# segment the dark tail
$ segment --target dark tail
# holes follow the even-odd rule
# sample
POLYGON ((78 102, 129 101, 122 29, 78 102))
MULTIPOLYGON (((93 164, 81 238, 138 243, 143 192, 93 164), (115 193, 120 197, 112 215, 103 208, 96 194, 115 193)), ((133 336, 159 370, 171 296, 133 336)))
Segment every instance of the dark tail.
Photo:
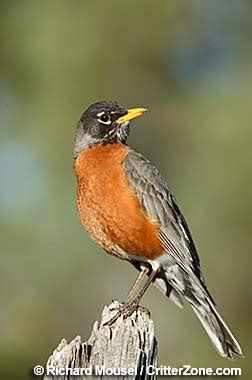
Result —
MULTIPOLYGON (((208 291, 202 279, 198 279, 192 272, 189 277, 187 274, 184 278, 184 290, 178 281, 170 278, 166 274, 167 284, 169 281, 175 290, 170 293, 170 298, 175 295, 175 301, 179 301, 181 294, 188 300, 192 308, 202 324, 216 350, 221 356, 232 359, 236 356, 242 357, 243 355, 241 348, 238 343, 216 308, 214 301, 208 291)), ((160 284, 156 284, 161 289, 160 284)))
MULTIPOLYGON (((236 356, 244 357, 240 345, 239 344, 218 312, 213 300, 206 287, 200 280, 193 275, 191 277, 187 277, 187 286, 185 291, 181 291, 181 289, 176 281, 171 281, 165 270, 160 270, 157 277, 155 278, 154 283, 164 295, 165 295, 179 307, 183 307, 181 296, 182 295, 188 300, 207 333, 212 343, 216 350, 221 356, 232 359, 236 356)), ((132 262, 133 265, 139 270, 139 262, 132 262)))
POLYGON ((217 352, 222 356, 227 358, 232 359, 236 356, 242 357, 243 355, 241 348, 239 344, 222 318, 216 309, 216 308, 212 301, 206 292, 201 288, 198 296, 194 293, 193 297, 186 297, 190 303, 194 311, 202 324, 214 346, 217 352))

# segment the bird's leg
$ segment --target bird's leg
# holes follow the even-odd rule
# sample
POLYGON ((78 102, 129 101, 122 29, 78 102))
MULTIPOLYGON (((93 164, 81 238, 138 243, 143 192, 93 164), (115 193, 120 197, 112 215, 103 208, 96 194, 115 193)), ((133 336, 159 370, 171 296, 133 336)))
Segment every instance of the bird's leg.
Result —
POLYGON ((145 283, 141 289, 138 295, 131 303, 131 305, 137 307, 139 305, 140 301, 145 293, 149 286, 156 276, 159 270, 159 266, 158 268, 154 269, 151 273, 147 279, 145 283))
POLYGON ((111 325, 118 319, 120 315, 124 314, 124 313, 130 304, 130 301, 134 302, 134 298, 132 301, 133 296, 134 296, 136 291, 144 276, 148 273, 149 269, 146 267, 142 267, 140 273, 139 273, 137 278, 130 289, 127 295, 125 303, 117 310, 117 312, 113 318, 112 318, 107 322, 103 325, 111 325))
POLYGON ((145 275, 148 273, 149 269, 147 267, 143 267, 140 272, 137 278, 132 286, 129 291, 127 295, 125 303, 127 303, 126 304, 130 302, 135 294, 136 291, 145 275))
MULTIPOLYGON (((159 270, 159 266, 158 268, 154 269, 149 276, 146 281, 139 293, 137 297, 130 302, 129 301, 125 303, 122 307, 120 307, 114 317, 112 317, 109 321, 104 324, 107 325, 112 325, 122 314, 124 318, 125 318, 129 317, 138 307, 141 299, 145 293, 149 286, 156 276, 159 270)), ((139 279, 141 275, 141 280, 146 271, 142 270, 137 279, 132 288, 136 288, 135 284, 140 282, 140 280, 139 279), (144 272, 142 275, 140 274, 144 272)))

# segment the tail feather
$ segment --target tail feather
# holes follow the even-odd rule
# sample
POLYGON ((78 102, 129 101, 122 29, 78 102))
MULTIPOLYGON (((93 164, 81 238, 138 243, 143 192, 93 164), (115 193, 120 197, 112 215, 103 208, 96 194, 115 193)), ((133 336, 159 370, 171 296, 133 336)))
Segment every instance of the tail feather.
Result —
MULTIPOLYGON (((221 356, 232 359, 236 356, 243 357, 242 349, 219 313, 216 308, 215 304, 202 279, 196 278, 193 273, 189 276, 176 267, 171 271, 171 267, 167 267, 165 271, 163 267, 153 281, 157 288, 172 301, 181 308, 183 307, 183 302, 180 296, 184 296, 189 302, 192 308, 202 324, 212 343, 216 350, 221 356)), ((141 267, 139 261, 130 261, 139 271, 141 267)))
POLYGON ((204 300, 197 298, 197 302, 190 297, 188 299, 193 309, 203 326, 216 350, 221 356, 226 357, 233 360, 235 356, 243 356, 242 350, 237 341, 224 321, 207 295, 205 295, 204 300))
POLYGON ((194 273, 186 274, 179 269, 176 272, 174 268, 168 267, 165 272, 167 281, 175 291, 176 296, 183 295, 189 302, 192 308, 202 324, 216 350, 221 356, 232 359, 236 356, 243 356, 242 350, 238 343, 216 308, 214 301, 206 287, 202 279, 197 278, 194 273))

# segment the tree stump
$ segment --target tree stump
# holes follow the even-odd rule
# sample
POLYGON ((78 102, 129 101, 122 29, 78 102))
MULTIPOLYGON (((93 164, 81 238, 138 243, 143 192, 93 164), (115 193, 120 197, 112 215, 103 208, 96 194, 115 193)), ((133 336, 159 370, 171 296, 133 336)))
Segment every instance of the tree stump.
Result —
POLYGON ((154 375, 148 374, 149 368, 153 369, 156 365, 157 361, 157 341, 154 334, 154 324, 147 309, 140 308, 129 317, 125 319, 121 316, 111 326, 103 325, 115 315, 116 311, 120 306, 119 302, 113 301, 111 305, 104 308, 102 315, 101 322, 95 321, 90 338, 82 344, 80 335, 68 344, 64 338, 49 358, 46 365, 48 371, 51 367, 55 372, 51 372, 44 376, 44 380, 62 380, 91 379, 93 376, 96 379, 106 378, 117 379, 155 379, 154 375), (69 371, 74 368, 83 372, 76 372, 71 376, 72 372, 58 372, 57 376, 55 371, 61 369, 69 371))

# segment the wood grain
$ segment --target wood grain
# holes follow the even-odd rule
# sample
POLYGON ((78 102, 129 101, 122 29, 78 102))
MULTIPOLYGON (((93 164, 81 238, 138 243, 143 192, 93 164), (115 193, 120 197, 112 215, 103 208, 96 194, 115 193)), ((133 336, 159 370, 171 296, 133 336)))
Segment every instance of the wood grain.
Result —
MULTIPOLYGON (((107 326, 103 326, 105 322, 112 318, 120 304, 115 300, 109 307, 105 307, 102 314, 101 322, 95 321, 90 338, 82 344, 80 335, 68 344, 65 338, 60 343, 49 358, 47 362, 47 366, 65 367, 72 368, 95 368, 104 366, 106 368, 121 368, 133 369, 137 372, 129 376, 107 376, 106 379, 146 379, 150 380, 156 378, 146 374, 147 366, 152 365, 156 366, 157 360, 157 342, 154 332, 154 324, 150 317, 148 310, 140 308, 125 320, 121 316, 111 327, 107 326)), ((97 379, 101 379, 102 376, 85 375, 81 377, 75 376, 70 377, 64 376, 45 376, 44 379, 49 380, 56 380, 97 379)))

